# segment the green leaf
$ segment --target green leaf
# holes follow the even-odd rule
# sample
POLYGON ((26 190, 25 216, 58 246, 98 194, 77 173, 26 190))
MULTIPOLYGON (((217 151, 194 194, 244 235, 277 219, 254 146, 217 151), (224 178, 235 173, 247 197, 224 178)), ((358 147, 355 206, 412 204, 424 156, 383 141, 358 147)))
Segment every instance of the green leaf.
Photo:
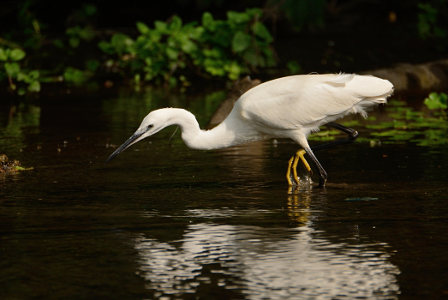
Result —
POLYGON ((34 81, 32 81, 30 85, 28 87, 28 91, 31 92, 40 92, 41 88, 40 82, 36 80, 34 81))
POLYGON ((182 25, 182 20, 177 16, 173 16, 171 21, 168 26, 169 29, 173 31, 176 31, 181 29, 182 25))
POLYGON ((215 24, 212 14, 208 12, 205 12, 202 17, 202 25, 207 29, 211 31, 214 31, 216 27, 215 24))
POLYGON ((252 27, 252 29, 256 36, 257 36, 264 40, 265 42, 270 43, 274 40, 273 39, 267 28, 260 22, 255 22, 252 27))
POLYGON ((238 31, 234 36, 232 40, 232 50, 235 52, 241 52, 245 50, 249 47, 251 41, 251 37, 247 34, 241 31, 238 31))
POLYGON ((0 61, 7 61, 8 59, 8 54, 6 49, 0 48, 0 61))
POLYGON ((242 69, 238 63, 236 62, 231 62, 230 64, 226 66, 226 70, 228 73, 228 75, 229 79, 233 80, 237 80, 239 77, 242 71, 242 69))
POLYGON ((97 10, 96 6, 92 4, 85 4, 83 8, 85 13, 87 16, 91 16, 95 14, 97 10))
POLYGON ((124 34, 119 33, 112 35, 111 41, 111 45, 119 55, 128 52, 130 52, 130 48, 133 44, 134 43, 132 39, 128 36, 124 34))
POLYGON ((83 28, 79 31, 79 37, 84 40, 88 41, 92 40, 95 36, 95 33, 92 27, 88 26, 87 26, 83 28))
POLYGON ((287 67, 291 75, 292 74, 297 74, 301 72, 301 68, 300 64, 296 61, 290 61, 287 63, 287 67))
POLYGON ((101 41, 98 43, 98 47, 104 52, 111 55, 114 54, 113 48, 112 48, 111 44, 105 41, 101 41))
POLYGON ((76 48, 78 47, 80 43, 80 39, 76 37, 72 37, 69 39, 69 43, 72 48, 76 48))
POLYGON ((447 103, 448 95, 444 93, 440 93, 440 94, 433 92, 434 93, 430 93, 428 97, 424 100, 424 104, 431 110, 442 109, 447 109, 447 103))
POLYGON ((167 47, 166 50, 166 54, 170 60, 176 60, 178 57, 179 53, 180 52, 175 49, 170 47, 167 47))
POLYGON ((155 21, 154 24, 156 30, 162 33, 164 33, 167 29, 167 24, 165 22, 159 21, 155 21))
POLYGON ((19 87, 17 91, 17 94, 20 96, 22 96, 26 94, 26 90, 22 87, 19 87))
POLYGON ((150 28, 145 24, 142 22, 137 22, 136 24, 138 31, 142 34, 146 34, 150 32, 150 28))
POLYGON ((28 73, 28 74, 31 80, 37 80, 39 78, 40 74, 41 73, 37 70, 33 70, 28 73))
POLYGON ((29 75, 23 72, 19 72, 17 75, 17 81, 20 81, 24 82, 29 83, 31 80, 29 75))
POLYGON ((20 67, 18 63, 5 63, 4 66, 5 70, 8 75, 9 76, 13 78, 17 77, 20 71, 20 67))
POLYGON ((242 13, 233 11, 229 11, 228 13, 227 11, 227 16, 228 20, 232 23, 239 24, 249 22, 251 17, 250 16, 250 15, 246 13, 242 13))
POLYGON ((86 65, 86 68, 90 71, 95 72, 98 68, 100 66, 100 62, 98 60, 90 59, 92 60, 88 60, 85 65, 86 65))
POLYGON ((197 50, 197 48, 196 44, 191 41, 187 39, 187 40, 184 41, 181 46, 182 51, 183 51, 190 54, 197 50))
POLYGON ((24 58, 26 54, 23 50, 17 48, 12 50, 11 49, 10 56, 11 60, 15 61, 19 61, 23 59, 24 58))
POLYGON ((71 67, 67 67, 65 70, 64 74, 63 74, 65 81, 70 82, 76 84, 80 84, 86 81, 88 78, 89 77, 87 73, 81 70, 71 67))

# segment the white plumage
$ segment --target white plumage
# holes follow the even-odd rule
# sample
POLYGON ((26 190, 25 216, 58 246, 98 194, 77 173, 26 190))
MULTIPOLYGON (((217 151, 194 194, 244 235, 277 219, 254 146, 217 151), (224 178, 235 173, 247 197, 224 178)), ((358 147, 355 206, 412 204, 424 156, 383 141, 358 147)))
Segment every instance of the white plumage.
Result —
POLYGON ((268 127, 282 129, 300 129, 304 128, 315 130, 320 126, 340 118, 350 113, 360 113, 365 116, 365 109, 377 103, 385 103, 393 88, 392 84, 388 81, 371 76, 364 76, 349 74, 329 74, 325 75, 300 75, 284 77, 264 83, 253 88, 240 97, 237 103, 243 116, 249 120, 268 127))
MULTIPOLYGON (((108 161, 131 145, 153 134, 170 125, 179 125, 182 131, 182 138, 188 147, 196 149, 214 149, 227 147, 252 141, 275 137, 282 138, 290 138, 303 147, 317 165, 322 185, 326 182, 326 172, 317 160, 307 142, 307 136, 321 126, 334 121, 352 113, 359 113, 365 117, 368 109, 377 104, 384 103, 393 91, 393 85, 388 81, 372 76, 348 74, 326 74, 322 75, 298 75, 284 77, 266 82, 255 87, 246 92, 238 99, 229 115, 222 123, 210 130, 201 130, 193 114, 185 110, 176 108, 166 108, 153 111, 146 116, 137 130, 126 142, 110 155, 108 161)), ((351 131, 338 124, 338 128, 347 133, 351 131)))

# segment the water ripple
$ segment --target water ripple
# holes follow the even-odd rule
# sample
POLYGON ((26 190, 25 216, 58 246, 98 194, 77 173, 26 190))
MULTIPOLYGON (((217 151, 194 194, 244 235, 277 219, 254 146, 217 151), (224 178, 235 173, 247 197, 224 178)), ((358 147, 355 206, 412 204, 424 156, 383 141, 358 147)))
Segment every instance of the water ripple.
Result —
POLYGON ((218 286, 238 291, 249 299, 270 299, 318 297, 322 299, 363 297, 381 299, 397 298, 400 293, 397 276, 401 271, 391 263, 386 244, 366 244, 350 245, 343 243, 333 243, 323 238, 315 238, 316 230, 306 227, 285 230, 279 228, 269 229, 253 226, 218 225, 209 223, 191 224, 181 240, 171 243, 165 243, 142 235, 135 239, 135 247, 139 254, 140 275, 147 281, 147 288, 155 291, 161 295, 180 295, 186 293, 198 293, 198 286, 215 282, 218 286))

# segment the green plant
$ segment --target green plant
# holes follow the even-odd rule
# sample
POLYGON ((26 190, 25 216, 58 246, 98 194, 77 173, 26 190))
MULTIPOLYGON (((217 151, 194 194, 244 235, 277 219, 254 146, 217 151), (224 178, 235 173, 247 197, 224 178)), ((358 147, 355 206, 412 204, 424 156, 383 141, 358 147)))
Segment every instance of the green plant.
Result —
POLYGON ((9 86, 12 91, 17 91, 17 94, 23 95, 27 92, 39 92, 41 88, 39 78, 40 75, 38 70, 31 70, 23 69, 22 63, 26 55, 25 51, 19 48, 4 48, 0 47, 0 83, 5 78, 7 78, 9 86))
POLYGON ((183 24, 182 20, 176 16, 172 17, 168 22, 156 21, 152 29, 140 21, 136 24, 139 35, 135 40, 125 34, 119 33, 113 35, 109 41, 103 41, 99 42, 99 48, 110 57, 106 64, 111 69, 119 70, 123 75, 134 74, 134 78, 143 81, 164 81, 173 85, 179 83, 188 84, 187 78, 194 74, 206 77, 225 77, 234 80, 243 74, 255 71, 257 68, 275 65, 274 55, 270 46, 273 40, 268 30, 261 22, 262 11, 258 9, 249 9, 244 12, 227 12, 227 20, 215 20, 210 13, 204 13, 200 24, 194 22, 183 24))
POLYGON ((64 80, 65 82, 72 83, 76 85, 80 85, 84 83, 90 78, 93 76, 92 72, 88 70, 82 70, 72 67, 66 67, 63 74, 64 80))
POLYGON ((328 1, 322 0, 268 0, 267 2, 268 6, 272 6, 283 13, 295 30, 299 31, 305 27, 323 27, 324 25, 325 9, 328 1))
POLYGON ((391 100, 385 108, 386 115, 391 121, 386 121, 376 124, 367 124, 365 128, 379 130, 378 132, 372 132, 371 134, 374 138, 383 140, 383 143, 403 143, 412 142, 422 146, 430 146, 443 145, 448 143, 448 128, 447 117, 443 110, 440 114, 436 111, 429 114, 422 111, 416 111, 412 108, 407 106, 405 102, 396 100, 391 100))
POLYGON ((433 3, 419 3, 418 6, 419 10, 418 17, 418 22, 417 26, 418 32, 421 38, 425 39, 430 38, 436 38, 443 39, 447 37, 447 30, 446 25, 442 26, 442 23, 445 18, 441 12, 441 11, 446 10, 446 1, 433 1, 433 3))
POLYGON ((302 67, 300 65, 297 61, 291 61, 287 62, 286 66, 290 74, 297 74, 301 72, 302 71, 302 67))
POLYGON ((445 109, 447 109, 447 103, 448 95, 445 93, 441 93, 431 92, 427 98, 425 98, 424 103, 430 110, 445 109))
POLYGON ((68 37, 68 41, 70 46, 74 48, 77 48, 82 40, 86 41, 90 41, 95 37, 95 33, 92 27, 90 26, 83 26, 85 27, 77 26, 73 26, 75 27, 71 27, 67 28, 66 33, 68 37))

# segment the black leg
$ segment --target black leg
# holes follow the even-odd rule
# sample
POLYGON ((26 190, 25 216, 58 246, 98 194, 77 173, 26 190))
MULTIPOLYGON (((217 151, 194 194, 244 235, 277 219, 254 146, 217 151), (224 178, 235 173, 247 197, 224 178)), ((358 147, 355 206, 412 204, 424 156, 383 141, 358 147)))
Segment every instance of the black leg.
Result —
POLYGON ((311 158, 315 164, 318 169, 319 175, 319 186, 324 187, 327 180, 327 173, 318 160, 311 149, 309 148, 305 148, 305 150, 307 153, 311 158))
POLYGON ((358 137, 359 133, 355 130, 351 128, 346 127, 340 124, 333 122, 331 122, 325 125, 332 127, 341 131, 347 134, 347 138, 345 139, 336 140, 331 142, 319 145, 312 147, 312 150, 315 151, 326 149, 339 145, 351 143, 352 142, 358 137))

